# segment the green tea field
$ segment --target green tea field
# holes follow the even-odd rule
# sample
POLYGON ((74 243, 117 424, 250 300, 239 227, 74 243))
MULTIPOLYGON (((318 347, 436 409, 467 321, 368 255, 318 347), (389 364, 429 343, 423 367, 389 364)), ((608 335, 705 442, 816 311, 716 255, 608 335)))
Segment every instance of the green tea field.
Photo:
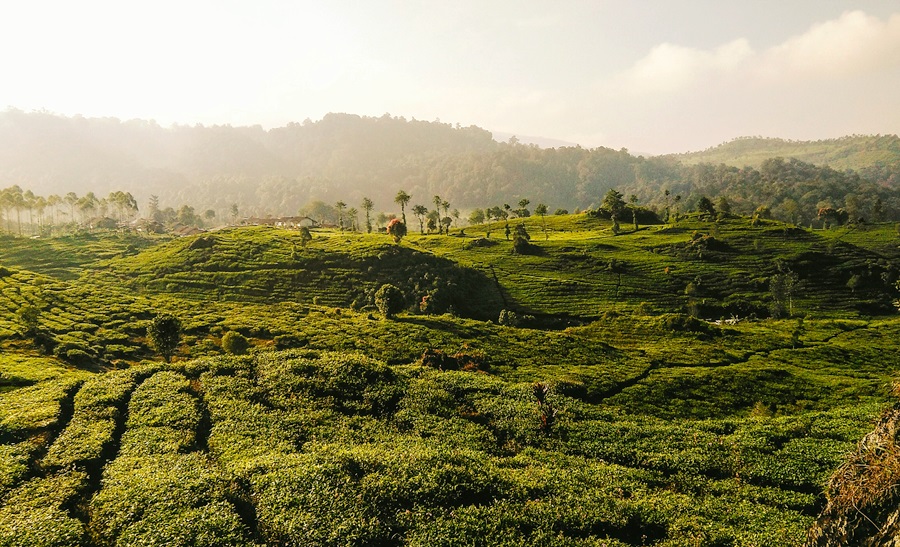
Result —
POLYGON ((260 226, 229 228, 181 238, 102 231, 36 239, 0 235, 0 546, 76 545, 593 546, 801 546, 829 501, 828 482, 896 398, 891 389, 898 373, 900 241, 892 224, 812 231, 774 221, 690 216, 672 224, 614 228, 608 221, 580 214, 518 219, 530 236, 528 247, 515 249, 500 223, 467 227, 448 236, 409 234, 396 244, 389 236, 317 229, 308 243, 296 231, 260 226), (161 316, 178 318, 169 360, 153 330, 161 316), (385 314, 383 285, 396 286, 398 312, 385 314))

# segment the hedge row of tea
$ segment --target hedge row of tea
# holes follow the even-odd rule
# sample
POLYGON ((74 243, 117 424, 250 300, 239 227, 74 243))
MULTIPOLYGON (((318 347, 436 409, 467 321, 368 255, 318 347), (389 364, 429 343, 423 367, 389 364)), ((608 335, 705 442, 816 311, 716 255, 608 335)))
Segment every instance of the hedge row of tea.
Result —
POLYGON ((495 222, 491 245, 473 237, 409 236, 397 247, 378 235, 318 232, 306 248, 291 231, 252 227, 171 241, 116 234, 87 234, 47 240, 4 239, 0 248, 0 545, 153 544, 512 545, 797 545, 823 502, 822 485, 888 399, 886 387, 895 371, 900 320, 861 315, 885 309, 900 256, 894 233, 882 227, 807 232, 781 225, 726 219, 716 223, 696 219, 614 235, 608 223, 583 214, 548 218, 546 239, 538 218, 524 220, 537 251, 516 255, 495 222), (179 316, 185 331, 173 365, 137 365, 154 355, 145 338, 147 321, 161 311, 179 316), (749 311, 765 316, 771 303, 770 277, 786 271, 798 273, 793 318, 746 320, 749 311), (384 281, 405 288, 409 311, 388 322, 369 309, 368 291, 384 281), (252 345, 249 356, 225 357, 223 337, 240 332, 252 345), (493 319, 468 319, 419 305, 423 296, 459 314, 493 319), (711 324, 684 311, 715 319, 736 310, 742 321, 711 324), (494 312, 508 310, 501 326, 494 312))
MULTIPOLYGON (((834 315, 858 310, 871 315, 894 311, 890 299, 900 272, 898 244, 900 238, 893 224, 825 231, 810 231, 770 221, 752 223, 746 219, 701 220, 694 216, 668 226, 644 226, 615 235, 607 221, 580 215, 547 218, 548 238, 541 237, 541 219, 512 220, 526 225, 538 250, 525 257, 511 252, 512 244, 500 235, 498 246, 473 246, 463 238, 418 238, 412 243, 496 277, 513 302, 530 314, 563 314, 594 318, 607 309, 632 309, 641 302, 658 312, 693 312, 705 317, 769 316, 772 300, 770 277, 783 272, 794 272, 799 277, 794 297, 796 312, 834 315)), ((467 228, 469 235, 480 235, 481 227, 467 228)))
POLYGON ((762 416, 693 422, 624 415, 568 395, 571 385, 554 383, 540 404, 533 383, 515 383, 478 372, 441 371, 417 364, 390 367, 360 354, 293 350, 242 357, 220 357, 113 372, 71 382, 67 392, 25 390, 49 407, 72 406, 72 411, 18 419, 18 431, 41 432, 55 419, 57 432, 44 437, 45 448, 15 454, 23 442, 4 444, 2 479, 6 492, 0 512, 0 545, 239 545, 260 544, 313 545, 798 545, 822 502, 821 485, 868 426, 877 404, 774 418, 762 416), (542 420, 542 404, 552 406, 553 421, 542 420))

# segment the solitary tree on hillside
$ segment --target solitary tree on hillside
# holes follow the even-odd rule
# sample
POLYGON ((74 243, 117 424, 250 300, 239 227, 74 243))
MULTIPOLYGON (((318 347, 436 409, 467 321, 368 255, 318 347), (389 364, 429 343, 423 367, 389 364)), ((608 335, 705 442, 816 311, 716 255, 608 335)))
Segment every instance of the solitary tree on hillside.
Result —
POLYGON ((545 220, 545 216, 547 213, 547 207, 544 203, 539 203, 535 208, 535 214, 541 217, 542 226, 542 230, 545 236, 545 239, 549 239, 546 229, 545 220))
POLYGON ((722 195, 717 200, 717 209, 721 212, 727 214, 731 214, 731 204, 729 200, 728 200, 726 196, 722 195))
POLYGON ((425 233, 425 229, 424 220, 428 212, 427 208, 422 205, 415 205, 412 210, 418 221, 420 225, 420 231, 423 236, 425 233))
POLYGON ((309 242, 313 239, 313 237, 308 227, 302 226, 299 231, 300 235, 301 242, 301 246, 305 248, 309 242))
POLYGON ((437 214, 437 222, 439 225, 440 217, 440 208, 442 203, 442 199, 438 195, 434 195, 432 200, 434 204, 435 208, 434 210, 437 214))
POLYGON ((181 334, 181 324, 178 318, 170 314, 159 314, 151 320, 147 328, 147 337, 152 347, 163 357, 166 362, 169 362, 180 342, 181 334))
POLYGON ((16 315, 17 318, 24 328, 24 334, 32 337, 37 333, 38 329, 40 314, 40 310, 34 306, 26 304, 17 310, 16 315))
POLYGON ((341 232, 343 232, 344 228, 343 213, 346 207, 346 203, 342 201, 338 201, 335 205, 336 210, 338 211, 339 217, 339 224, 341 232))
POLYGON ((637 195, 633 194, 629 198, 629 208, 631 209, 633 220, 633 224, 635 232, 639 229, 637 217, 637 209, 638 211, 637 205, 638 199, 637 195))
POLYGON ((518 202, 519 208, 516 212, 518 217, 527 217, 531 215, 527 208, 531 201, 526 198, 523 198, 518 202))
POLYGON ((707 196, 702 196, 698 201, 697 207, 699 212, 705 214, 712 216, 716 214, 715 208, 712 202, 707 196))
POLYGON ((665 209, 666 213, 665 220, 666 224, 668 224, 670 217, 670 189, 664 189, 665 209))
POLYGON ((387 233, 393 237, 395 243, 399 244, 403 237, 407 236, 407 227, 400 219, 394 218, 388 223, 387 228, 387 233))
POLYGON ((391 319, 403 309, 404 301, 404 295, 396 286, 389 284, 383 284, 375 294, 375 305, 385 318, 391 319))
POLYGON ((601 208, 609 213, 611 218, 614 222, 618 220, 621 213, 625 206, 622 194, 614 189, 610 189, 605 196, 601 208))
POLYGON ((366 227, 367 233, 372 233, 371 212, 374 206, 374 202, 370 199, 365 196, 362 201, 362 208, 364 209, 366 218, 366 227))
POLYGON ((770 313, 775 317, 781 317, 786 311, 789 315, 793 315, 793 298, 796 292, 798 281, 798 274, 788 269, 775 274, 770 279, 770 291, 772 298, 772 303, 770 306, 770 313))
POLYGON ((397 194, 394 199, 395 203, 399 204, 401 208, 401 214, 402 222, 406 225, 407 220, 405 214, 405 207, 411 199, 411 196, 404 191, 405 190, 400 190, 397 194))

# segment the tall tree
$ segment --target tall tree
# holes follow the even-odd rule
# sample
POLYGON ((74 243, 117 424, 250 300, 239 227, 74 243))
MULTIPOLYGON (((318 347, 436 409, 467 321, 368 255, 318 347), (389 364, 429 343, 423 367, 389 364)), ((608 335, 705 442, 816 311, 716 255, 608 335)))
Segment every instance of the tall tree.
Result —
POLYGON ((665 209, 666 213, 665 220, 666 224, 668 224, 670 217, 670 190, 665 188, 664 193, 665 209))
POLYGON ((62 203, 62 199, 59 195, 55 194, 51 194, 47 199, 47 204, 51 209, 51 224, 50 231, 52 235, 53 229, 57 224, 58 206, 62 203))
POLYGON ((518 202, 519 208, 516 212, 518 217, 522 218, 530 216, 530 213, 527 208, 531 201, 526 198, 523 198, 518 202))
POLYGON ((420 231, 423 236, 425 233, 425 228, 424 221, 425 217, 428 213, 427 208, 422 205, 415 205, 412 210, 418 221, 420 225, 420 231))
POLYGON ((700 213, 709 215, 714 216, 716 212, 715 206, 709 198, 705 196, 701 196, 698 201, 697 208, 700 213))
POLYGON ((79 201, 79 198, 75 192, 70 192, 65 195, 64 200, 69 205, 70 211, 70 222, 74 223, 76 222, 75 213, 75 208, 79 201))
POLYGON ((355 208, 350 208, 347 212, 349 218, 350 224, 350 230, 354 232, 358 230, 358 210, 355 208))
POLYGON ((364 197, 362 201, 362 207, 365 213, 366 221, 366 227, 367 233, 372 233, 371 212, 374 206, 374 202, 370 199, 368 197, 364 197))
POLYGON ((440 211, 442 200, 439 195, 434 195, 432 201, 434 204, 437 215, 438 227, 439 233, 441 233, 440 216, 440 211))
POLYGON ((639 229, 637 217, 638 206, 637 208, 638 199, 637 195, 631 194, 629 198, 629 207, 632 213, 634 230, 635 232, 639 229))
POLYGON ((535 208, 535 214, 539 215, 541 219, 542 225, 542 229, 545 236, 545 240, 550 238, 549 237, 546 230, 545 220, 545 216, 547 213, 548 209, 546 205, 540 202, 535 208))
POLYGON ((18 235, 22 236, 21 219, 21 211, 25 204, 25 199, 22 190, 18 185, 14 185, 10 190, 9 199, 12 206, 16 210, 17 226, 18 235))
POLYGON ((613 221, 618 221, 621 213, 625 207, 625 203, 623 199, 623 195, 614 189, 610 189, 605 196, 601 208, 602 209, 610 214, 610 216, 613 221))
POLYGON ((158 195, 151 195, 149 199, 148 209, 147 213, 149 219, 158 221, 159 211, 159 199, 158 195))
POLYGON ((23 204, 24 208, 28 211, 29 219, 29 229, 32 235, 34 234, 34 224, 33 215, 35 203, 36 195, 30 190, 28 190, 23 193, 23 204))
POLYGON ((339 219, 339 224, 341 232, 344 230, 343 213, 346 208, 346 204, 342 201, 338 201, 335 205, 336 210, 338 211, 339 219))
POLYGON ((402 222, 406 225, 405 207, 409 202, 412 197, 403 190, 400 190, 397 194, 394 199, 395 203, 399 204, 401 208, 401 212, 402 222))

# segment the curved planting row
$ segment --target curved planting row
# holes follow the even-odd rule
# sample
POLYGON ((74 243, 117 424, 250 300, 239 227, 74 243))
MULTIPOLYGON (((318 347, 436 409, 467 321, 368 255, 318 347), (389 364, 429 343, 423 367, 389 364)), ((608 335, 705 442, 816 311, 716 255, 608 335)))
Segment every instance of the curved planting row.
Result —
POLYGON ((627 415, 565 395, 572 386, 516 383, 473 372, 435 370, 419 364, 392 367, 358 354, 294 350, 215 358, 111 372, 55 392, 42 383, 7 395, 33 402, 44 396, 47 408, 27 414, 8 412, 1 422, 9 433, 2 445, 3 496, 0 511, 0 545, 611 545, 794 545, 800 543, 823 499, 817 488, 853 444, 871 408, 812 413, 781 418, 690 421, 627 415))

